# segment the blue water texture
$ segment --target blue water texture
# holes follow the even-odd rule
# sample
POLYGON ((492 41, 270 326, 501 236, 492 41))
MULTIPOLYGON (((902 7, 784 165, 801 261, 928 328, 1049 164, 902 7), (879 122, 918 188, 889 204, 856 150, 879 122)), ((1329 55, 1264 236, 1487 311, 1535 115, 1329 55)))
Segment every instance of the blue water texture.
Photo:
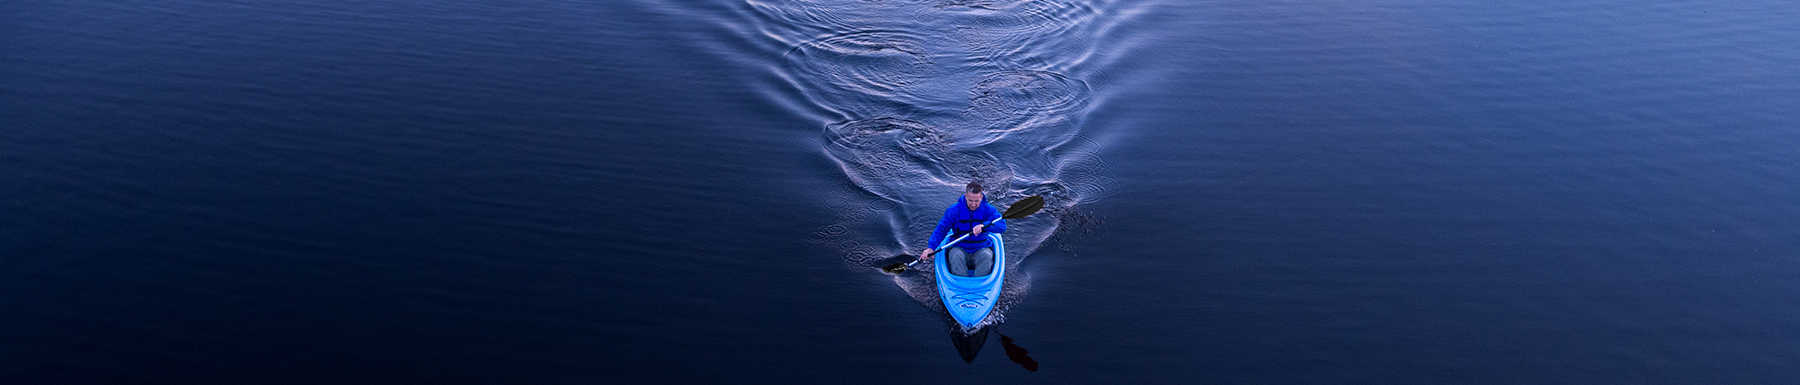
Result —
POLYGON ((1800 374, 1800 112, 1800 7, 1790 1, 857 0, 584 1, 24 1, 0 2, 0 384, 398 383, 1469 384, 1780 384, 1800 374), (943 309, 929 267, 888 275, 878 268, 919 253, 938 217, 969 181, 983 182, 996 206, 1043 195, 1044 211, 1008 224, 1005 291, 980 333, 961 333, 943 309))

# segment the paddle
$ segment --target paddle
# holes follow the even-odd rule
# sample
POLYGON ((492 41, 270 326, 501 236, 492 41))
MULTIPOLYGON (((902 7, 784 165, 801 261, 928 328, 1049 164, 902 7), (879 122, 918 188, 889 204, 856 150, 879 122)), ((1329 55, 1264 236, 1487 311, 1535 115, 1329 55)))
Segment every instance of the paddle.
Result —
MULTIPOLYGON (((1001 219, 1020 219, 1035 213, 1044 206, 1044 199, 1040 196, 1031 196, 1016 202, 1006 209, 1001 219)), ((904 263, 894 263, 883 267, 882 270, 889 273, 901 273, 922 260, 912 255, 902 255, 901 257, 913 257, 913 261, 904 263)), ((964 235, 944 244, 953 245, 968 237, 973 233, 964 235)), ((1000 219, 987 221, 984 225, 990 225, 1000 219)))

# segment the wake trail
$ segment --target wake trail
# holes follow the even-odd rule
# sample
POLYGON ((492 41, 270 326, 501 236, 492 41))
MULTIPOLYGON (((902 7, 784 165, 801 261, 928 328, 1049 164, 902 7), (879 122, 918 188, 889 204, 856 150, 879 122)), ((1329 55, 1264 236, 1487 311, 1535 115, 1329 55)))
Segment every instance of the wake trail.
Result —
MULTIPOLYGON (((1108 182, 1097 144, 1081 136, 1081 124, 1094 92, 1078 73, 1080 63, 1095 51, 1090 36, 1105 26, 1106 1, 981 1, 747 0, 758 19, 760 32, 785 44, 780 73, 813 106, 834 120, 820 122, 822 154, 838 167, 854 190, 830 203, 839 217, 811 233, 812 243, 837 249, 850 267, 872 267, 891 262, 890 256, 920 252, 946 206, 954 204, 963 184, 975 180, 987 187, 989 202, 1000 208, 1027 196, 1040 195, 1047 200, 1043 212, 1007 223, 1007 283, 989 323, 1004 320, 1004 310, 1029 290, 1029 279, 1016 268, 1066 223, 1087 223, 1073 209, 1103 196, 1108 182)), ((930 268, 921 273, 895 276, 893 281, 923 305, 938 309, 930 268)))

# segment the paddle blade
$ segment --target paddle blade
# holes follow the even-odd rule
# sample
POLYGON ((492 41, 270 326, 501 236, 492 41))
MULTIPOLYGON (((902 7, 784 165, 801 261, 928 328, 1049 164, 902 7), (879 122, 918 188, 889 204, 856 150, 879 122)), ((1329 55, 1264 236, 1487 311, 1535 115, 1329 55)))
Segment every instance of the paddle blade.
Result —
POLYGON ((887 273, 895 274, 903 272, 909 268, 909 262, 916 261, 916 256, 908 255, 901 255, 893 257, 893 258, 903 259, 901 262, 896 262, 882 267, 881 270, 887 273))
POLYGON ((1016 202, 1007 209, 1003 214, 1003 218, 1008 219, 1020 219, 1035 213, 1044 207, 1044 199, 1040 196, 1032 196, 1016 202))

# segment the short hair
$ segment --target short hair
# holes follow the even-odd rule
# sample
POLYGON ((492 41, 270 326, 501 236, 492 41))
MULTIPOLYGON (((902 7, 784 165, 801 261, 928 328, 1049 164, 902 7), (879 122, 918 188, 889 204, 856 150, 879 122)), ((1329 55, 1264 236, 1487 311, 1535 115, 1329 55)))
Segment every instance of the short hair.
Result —
POLYGON ((966 185, 965 193, 982 193, 983 187, 977 182, 972 181, 966 185))

